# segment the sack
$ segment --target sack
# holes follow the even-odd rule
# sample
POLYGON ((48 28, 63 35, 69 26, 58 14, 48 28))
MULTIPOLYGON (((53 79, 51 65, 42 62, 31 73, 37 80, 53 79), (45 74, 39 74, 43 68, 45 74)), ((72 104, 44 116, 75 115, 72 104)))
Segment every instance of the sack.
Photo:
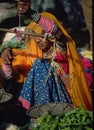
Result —
POLYGON ((6 102, 12 98, 13 97, 12 94, 5 92, 4 88, 0 88, 0 103, 6 102))
POLYGON ((68 88, 66 87, 70 88, 70 74, 65 74, 61 77, 60 77, 63 82, 65 87, 68 88))

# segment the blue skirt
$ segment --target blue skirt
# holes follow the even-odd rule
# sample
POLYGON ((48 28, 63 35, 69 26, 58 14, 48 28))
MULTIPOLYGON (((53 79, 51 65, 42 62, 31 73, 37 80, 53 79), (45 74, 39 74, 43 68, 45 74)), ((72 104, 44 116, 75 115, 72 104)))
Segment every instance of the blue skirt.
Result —
POLYGON ((37 59, 34 63, 30 71, 27 76, 26 80, 23 86, 19 99, 22 103, 24 108, 28 109, 32 106, 38 105, 40 104, 44 104, 50 102, 65 102, 70 103, 71 101, 71 100, 62 81, 61 80, 56 74, 55 70, 52 66, 52 69, 50 63, 46 60, 41 59, 37 59))

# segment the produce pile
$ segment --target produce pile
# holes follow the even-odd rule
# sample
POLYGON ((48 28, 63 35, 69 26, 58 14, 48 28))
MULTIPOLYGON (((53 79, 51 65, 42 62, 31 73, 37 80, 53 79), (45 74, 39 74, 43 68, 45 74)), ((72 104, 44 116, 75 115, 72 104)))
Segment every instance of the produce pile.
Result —
POLYGON ((93 128, 93 111, 89 111, 85 110, 82 106, 81 108, 77 108, 73 110, 71 110, 65 113, 59 114, 61 115, 53 116, 49 114, 50 115, 41 115, 41 116, 37 118, 36 125, 36 127, 29 130, 92 130, 93 128))

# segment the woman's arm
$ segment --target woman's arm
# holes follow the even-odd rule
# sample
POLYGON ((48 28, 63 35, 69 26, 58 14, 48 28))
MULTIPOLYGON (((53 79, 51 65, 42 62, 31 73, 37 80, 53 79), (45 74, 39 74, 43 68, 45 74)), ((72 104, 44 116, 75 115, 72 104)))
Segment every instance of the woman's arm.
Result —
POLYGON ((1 76, 4 77, 2 78, 8 79, 12 78, 13 75, 12 72, 13 74, 12 69, 12 49, 11 48, 7 48, 2 52, 1 56, 2 60, 1 76))

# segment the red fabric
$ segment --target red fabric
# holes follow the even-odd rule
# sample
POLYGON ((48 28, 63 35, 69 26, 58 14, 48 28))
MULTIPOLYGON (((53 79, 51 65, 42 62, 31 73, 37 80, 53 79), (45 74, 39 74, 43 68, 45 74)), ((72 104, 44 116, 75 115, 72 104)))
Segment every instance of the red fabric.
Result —
POLYGON ((69 74, 69 70, 68 59, 66 54, 62 55, 63 54, 56 54, 55 59, 55 60, 61 67, 64 71, 64 73, 61 72, 61 70, 59 70, 59 76, 63 76, 63 74, 69 74))
POLYGON ((22 105, 25 109, 29 109, 31 106, 30 102, 29 102, 21 97, 19 97, 18 102, 19 100, 22 104, 22 105))
POLYGON ((86 76, 88 83, 88 84, 90 88, 91 89, 92 89, 91 86, 92 88, 93 80, 93 74, 92 74, 94 71, 93 67, 93 63, 88 59, 83 57, 82 60, 83 65, 85 69, 86 76))

